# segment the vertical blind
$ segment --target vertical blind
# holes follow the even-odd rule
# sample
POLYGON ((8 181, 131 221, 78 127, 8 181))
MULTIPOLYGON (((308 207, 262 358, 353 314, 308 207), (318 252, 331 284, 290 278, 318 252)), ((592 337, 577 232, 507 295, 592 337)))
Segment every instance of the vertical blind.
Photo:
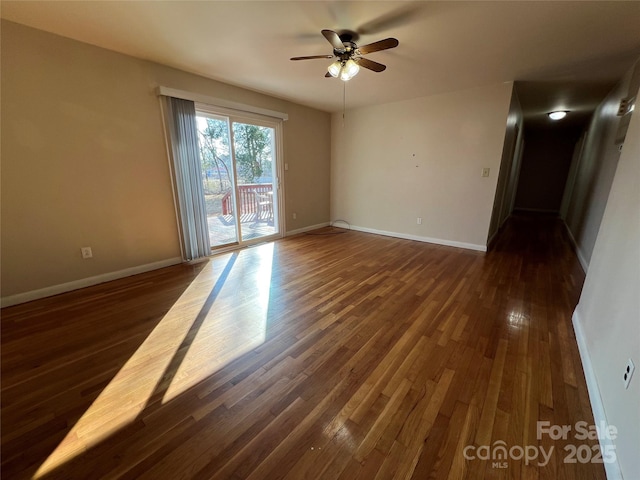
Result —
POLYGON ((202 179, 195 106, 193 101, 170 97, 162 97, 164 102, 165 118, 168 134, 170 161, 174 186, 174 190, 183 258, 188 261, 211 255, 211 250, 208 230, 206 209, 202 179))

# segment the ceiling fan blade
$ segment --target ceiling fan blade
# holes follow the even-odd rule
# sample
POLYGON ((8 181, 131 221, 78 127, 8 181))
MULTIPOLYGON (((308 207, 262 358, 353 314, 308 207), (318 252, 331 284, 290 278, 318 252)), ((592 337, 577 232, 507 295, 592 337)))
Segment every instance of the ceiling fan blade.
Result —
POLYGON ((394 38, 389 38, 366 45, 361 46, 356 50, 357 54, 362 55, 378 51, 394 48, 399 45, 399 41, 394 38))
POLYGON ((333 77, 328 71, 325 75, 326 78, 331 78, 333 77))
POLYGON ((399 7, 393 11, 386 13, 363 24, 355 31, 361 35, 365 35, 378 34, 386 30, 402 26, 415 20, 424 8, 422 4, 411 3, 411 4, 399 7))
POLYGON ((293 57, 289 59, 295 61, 299 60, 318 59, 329 59, 333 58, 333 55, 316 55, 314 56, 309 56, 293 57))
POLYGON ((363 67, 376 72, 381 72, 385 70, 386 66, 377 62, 364 58, 355 59, 359 66, 363 67))
POLYGON ((345 49, 344 45, 340 39, 337 33, 331 30, 326 30, 326 29, 321 31, 322 35, 329 41, 335 50, 339 50, 344 51, 345 49))

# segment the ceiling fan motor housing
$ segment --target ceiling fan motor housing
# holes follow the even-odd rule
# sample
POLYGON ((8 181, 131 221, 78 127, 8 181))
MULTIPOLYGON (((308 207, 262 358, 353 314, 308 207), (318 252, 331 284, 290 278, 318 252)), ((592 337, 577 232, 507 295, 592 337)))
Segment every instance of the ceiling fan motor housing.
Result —
POLYGON ((343 42, 345 47, 344 52, 338 49, 334 49, 333 54, 338 58, 342 60, 347 60, 352 57, 357 49, 357 45, 352 42, 347 42, 343 42))
POLYGON ((351 43, 355 42, 360 39, 359 38, 359 34, 357 32, 350 30, 339 30, 341 31, 337 32, 340 39, 343 43, 351 43))

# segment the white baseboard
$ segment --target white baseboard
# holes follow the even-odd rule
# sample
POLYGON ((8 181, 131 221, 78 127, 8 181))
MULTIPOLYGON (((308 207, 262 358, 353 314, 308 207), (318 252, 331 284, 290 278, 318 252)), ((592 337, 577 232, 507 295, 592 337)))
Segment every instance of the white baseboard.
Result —
POLYGON ((325 222, 318 224, 300 228, 299 229, 291 230, 286 232, 285 236, 291 236, 295 235, 309 231, 325 227, 330 225, 330 223, 328 222, 325 222))
MULTIPOLYGON (((608 425, 605 411, 594 370, 590 358, 584 332, 576 309, 573 314, 572 321, 583 368, 595 423, 599 425, 603 422, 608 425)), ((604 463, 606 475, 608 480, 624 480, 621 469, 616 456, 616 462, 604 463)), ((611 439, 605 438, 599 439, 601 452, 605 452, 610 449, 615 451, 615 444, 611 439)), ((601 436, 606 438, 606 435, 601 436)))
POLYGON ((563 221, 570 240, 574 247, 576 254, 584 272, 587 273, 589 264, 586 260, 570 229, 566 222, 563 221))
POLYGON ((173 258, 164 260, 107 273, 69 282, 9 296, 0 298, 0 306, 6 307, 23 303, 71 291, 126 277, 182 263, 182 259, 178 256, 173 258))
POLYGON ((402 233, 386 231, 351 225, 351 229, 353 230, 398 238, 423 242, 472 250, 486 252, 487 250, 487 245, 481 245, 436 238, 420 236, 402 233))

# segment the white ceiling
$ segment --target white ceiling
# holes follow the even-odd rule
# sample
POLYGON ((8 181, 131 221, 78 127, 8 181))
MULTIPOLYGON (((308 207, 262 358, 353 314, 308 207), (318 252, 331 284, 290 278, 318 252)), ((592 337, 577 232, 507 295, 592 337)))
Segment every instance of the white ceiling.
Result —
POLYGON ((368 58, 387 65, 388 69, 380 74, 365 70, 347 84, 347 100, 349 108, 396 101, 514 80, 526 81, 530 92, 533 85, 543 85, 544 94, 524 106, 542 114, 556 107, 572 108, 571 101, 586 107, 580 91, 590 91, 592 85, 615 83, 640 54, 640 2, 516 2, 450 2, 354 1, 350 2, 308 1, 104 1, 1 1, 1 16, 6 19, 71 38, 324 110, 339 112, 342 108, 342 81, 323 78, 330 60, 289 61, 292 56, 332 54, 332 47, 320 34, 321 29, 361 31, 360 45, 390 37, 398 38, 400 45, 392 50, 369 54, 368 58))

